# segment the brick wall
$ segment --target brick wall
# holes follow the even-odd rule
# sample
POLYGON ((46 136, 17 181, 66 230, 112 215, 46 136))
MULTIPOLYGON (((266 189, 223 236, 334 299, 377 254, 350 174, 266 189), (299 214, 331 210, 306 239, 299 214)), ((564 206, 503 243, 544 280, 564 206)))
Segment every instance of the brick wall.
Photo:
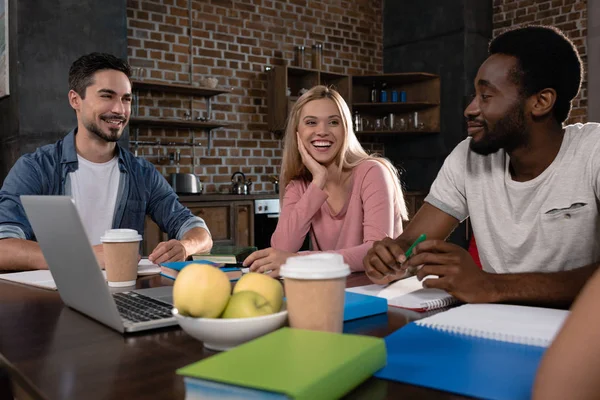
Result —
POLYGON ((573 106, 568 123, 581 122, 587 122, 587 45, 586 41, 587 31, 587 0, 493 0, 493 33, 494 37, 509 27, 531 24, 551 25, 560 29, 573 41, 577 48, 584 64, 585 74, 580 93, 573 101, 573 106))
MULTIPOLYGON (((301 44, 308 48, 316 43, 323 43, 324 65, 322 70, 352 75, 382 73, 382 0, 192 0, 192 27, 190 39, 188 0, 127 0, 129 60, 132 66, 144 68, 144 79, 175 83, 190 84, 190 59, 193 66, 191 81, 195 85, 201 77, 211 76, 219 79, 219 87, 232 88, 232 93, 214 96, 212 119, 225 122, 230 126, 212 131, 211 150, 207 149, 207 132, 194 132, 196 142, 201 142, 202 146, 195 149, 195 173, 201 176, 207 192, 223 192, 229 190, 231 173, 240 170, 253 180, 252 192, 265 192, 275 190, 267 177, 280 171, 282 141, 267 130, 267 86, 265 66, 289 63, 293 60, 294 47, 301 44)), ((153 92, 140 92, 138 115, 142 117, 161 117, 183 119, 192 106, 194 118, 204 113, 205 103, 202 98, 176 95, 153 92)), ((192 149, 186 146, 141 146, 137 153, 154 163, 162 174, 192 171, 192 149), (182 157, 179 163, 170 162, 169 156, 179 150, 182 157)), ((171 142, 192 142, 192 134, 186 129, 139 128, 139 140, 171 142)), ((381 152, 381 145, 373 144, 364 147, 381 152)))

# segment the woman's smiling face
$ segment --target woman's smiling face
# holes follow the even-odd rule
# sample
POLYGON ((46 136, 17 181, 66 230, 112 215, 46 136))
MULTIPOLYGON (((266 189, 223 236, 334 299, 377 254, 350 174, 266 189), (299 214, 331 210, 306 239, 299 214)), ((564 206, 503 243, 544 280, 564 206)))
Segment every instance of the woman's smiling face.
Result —
POLYGON ((334 161, 343 144, 345 134, 341 116, 337 106, 333 100, 325 98, 308 102, 303 108, 300 114, 300 121, 297 129, 300 139, 310 155, 318 162, 323 165, 328 166, 334 161))

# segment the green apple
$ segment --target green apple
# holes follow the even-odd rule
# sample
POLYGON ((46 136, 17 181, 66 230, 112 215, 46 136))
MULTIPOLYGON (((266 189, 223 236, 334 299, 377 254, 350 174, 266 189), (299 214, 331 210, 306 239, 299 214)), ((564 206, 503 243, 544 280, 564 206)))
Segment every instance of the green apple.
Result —
POLYGON ((274 311, 271 305, 264 297, 257 293, 252 291, 241 291, 232 295, 222 315, 222 318, 247 318, 273 314, 274 311))
POLYGON ((233 294, 244 291, 253 291, 261 295, 268 300, 275 312, 279 312, 282 306, 284 293, 281 283, 276 279, 261 273, 249 273, 242 276, 235 285, 233 290, 233 294))
POLYGON ((175 307, 181 315, 189 316, 199 318, 216 318, 220 316, 225 308, 229 300, 231 291, 231 284, 226 274, 218 268, 211 265, 198 263, 188 265, 178 274, 174 284, 173 293, 173 299, 175 307))

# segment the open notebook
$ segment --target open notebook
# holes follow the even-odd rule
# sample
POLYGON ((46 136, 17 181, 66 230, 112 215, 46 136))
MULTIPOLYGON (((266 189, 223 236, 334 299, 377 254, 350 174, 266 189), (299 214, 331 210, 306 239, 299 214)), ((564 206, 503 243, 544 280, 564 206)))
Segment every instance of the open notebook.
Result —
POLYGON ((456 304, 458 300, 443 290, 437 289, 423 288, 422 282, 418 281, 417 276, 412 277, 400 280, 388 285, 380 285, 374 284, 346 289, 347 291, 375 296, 388 299, 388 306, 399 307, 421 312, 447 307, 451 305, 456 304))
POLYGON ((375 374, 376 377, 479 398, 503 400, 529 399, 536 372, 541 358, 568 316, 568 311, 543 308, 493 304, 467 304, 406 325, 385 338, 388 355, 386 366, 375 374))

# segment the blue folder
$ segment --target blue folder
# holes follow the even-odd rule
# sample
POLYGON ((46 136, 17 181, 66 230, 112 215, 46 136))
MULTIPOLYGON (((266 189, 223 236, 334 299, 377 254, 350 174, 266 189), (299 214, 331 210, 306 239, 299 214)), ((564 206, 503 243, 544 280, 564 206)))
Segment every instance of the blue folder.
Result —
POLYGON ((376 377, 430 388, 480 398, 503 400, 530 399, 536 371, 546 348, 504 342, 467 336, 424 327, 411 323, 393 333, 385 338, 387 353, 387 365, 376 373, 376 377))
POLYGON ((348 321, 379 314, 387 313, 388 308, 387 299, 373 296, 350 292, 345 292, 344 321, 348 321))
MULTIPOLYGON (((208 264, 213 266, 218 267, 224 272, 239 271, 242 269, 241 268, 235 267, 224 267, 225 263, 217 263, 209 261, 199 260, 192 261, 170 262, 165 262, 160 264, 160 265, 177 271, 181 271, 185 266, 192 264, 208 264)), ((160 275, 170 279, 175 279, 161 272, 160 275)), ((238 280, 238 278, 229 280, 233 282, 238 280)))

